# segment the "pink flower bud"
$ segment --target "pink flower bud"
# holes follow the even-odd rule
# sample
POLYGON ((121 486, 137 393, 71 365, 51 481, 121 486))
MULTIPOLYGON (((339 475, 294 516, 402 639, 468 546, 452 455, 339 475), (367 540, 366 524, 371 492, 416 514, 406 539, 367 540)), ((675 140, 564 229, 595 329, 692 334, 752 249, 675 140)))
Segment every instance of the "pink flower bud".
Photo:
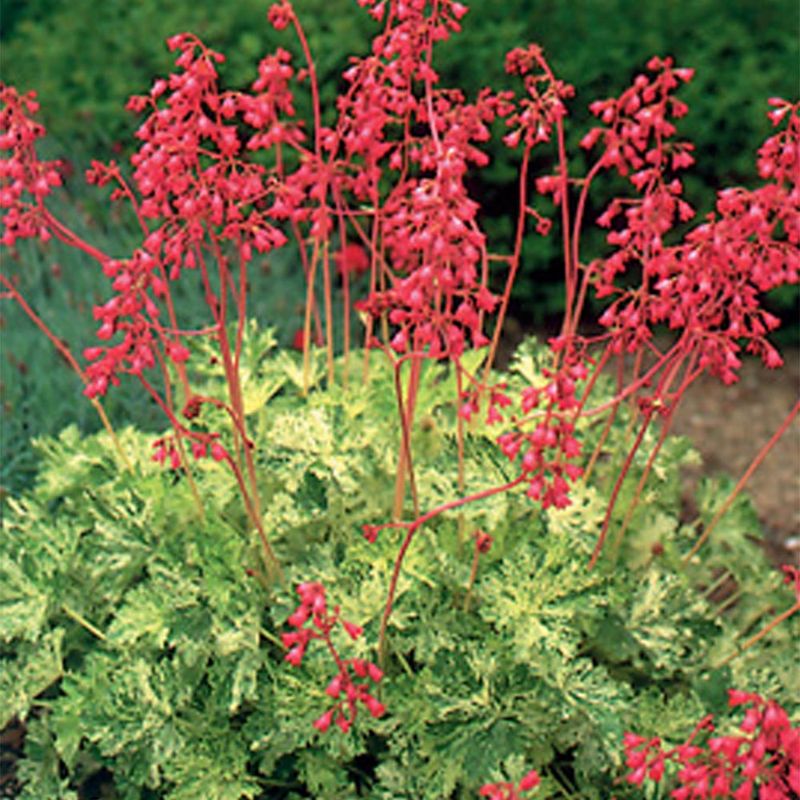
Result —
POLYGON ((342 621, 342 624, 349 636, 354 640, 358 639, 364 631, 362 627, 347 621, 342 621))
POLYGON ((342 688, 342 678, 341 674, 338 674, 330 681, 326 689, 326 693, 333 698, 338 698, 341 692, 342 688))
POLYGON ((292 648, 285 657, 285 660, 294 666, 298 667, 301 665, 305 650, 304 646, 301 644, 292 648))
POLYGON ((371 695, 366 694, 361 697, 362 701, 367 708, 369 712, 373 717, 378 718, 382 716, 386 711, 386 707, 379 701, 371 695))
POLYGON ((540 778, 538 774, 535 770, 530 770, 521 780, 519 784, 519 791, 528 791, 538 786, 540 782, 540 778))
POLYGON ((328 730, 333 720, 334 710, 332 709, 323 714, 316 720, 313 723, 313 727, 323 733, 328 730))

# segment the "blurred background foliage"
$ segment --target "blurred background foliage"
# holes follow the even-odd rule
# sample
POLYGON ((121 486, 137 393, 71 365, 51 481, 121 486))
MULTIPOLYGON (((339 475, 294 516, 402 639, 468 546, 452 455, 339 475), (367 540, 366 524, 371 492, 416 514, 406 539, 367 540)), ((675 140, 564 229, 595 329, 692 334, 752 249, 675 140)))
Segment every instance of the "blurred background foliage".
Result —
MULTIPOLYGON (((713 207, 715 189, 735 183, 756 184, 755 150, 769 133, 765 100, 772 95, 797 98, 800 69, 800 3, 794 0, 470 0, 463 32, 439 48, 436 64, 444 85, 461 87, 472 97, 481 87, 516 88, 503 71, 505 52, 532 41, 540 42, 556 73, 577 88, 568 127, 571 153, 589 125, 588 103, 623 90, 652 54, 672 55, 679 65, 696 67, 696 79, 681 92, 691 109, 679 132, 697 146, 697 164, 685 178, 686 194, 702 215, 713 207)), ((41 119, 48 128, 47 156, 69 160, 76 170, 61 201, 90 237, 100 237, 111 252, 126 253, 135 239, 130 221, 107 208, 105 194, 83 184, 82 175, 91 158, 107 160, 130 152, 138 119, 123 109, 129 95, 145 91, 156 77, 170 72, 173 60, 163 41, 175 32, 190 31, 227 56, 222 78, 227 86, 245 86, 253 80, 260 56, 280 45, 300 55, 290 31, 278 34, 266 23, 267 0, 135 0, 0 0, 2 79, 22 90, 37 89, 42 103, 41 119)), ((85 428, 95 427, 91 409, 81 403, 79 383, 14 305, 7 301, 0 306, 4 353, 0 361, 0 399, 4 407, 4 446, 34 432, 55 432, 81 407, 85 428)), ((89 316, 80 314, 108 292, 100 272, 59 248, 30 247, 20 249, 13 266, 31 303, 79 353, 93 337, 89 316)), ((354 0, 294 0, 315 57, 325 106, 331 110, 349 56, 364 54, 377 26, 354 0)), ((515 290, 513 313, 523 329, 541 329, 556 320, 562 303, 559 236, 542 239, 533 234, 526 240, 522 271, 515 290)), ((497 138, 490 167, 474 178, 473 194, 483 206, 485 224, 495 248, 507 251, 516 210, 516 157, 497 138)), ((287 342, 298 325, 303 283, 290 253, 265 265, 256 301, 287 342)), ((783 343, 796 341, 798 290, 791 286, 769 299, 784 319, 783 343)), ((134 391, 110 401, 140 424, 146 424, 152 415, 134 391)), ((0 484, 8 486, 22 480, 29 470, 5 457, 0 484)), ((604 247, 601 231, 586 231, 584 253, 598 256, 604 247)), ((594 197, 589 219, 614 192, 613 182, 594 197)), ((540 152, 533 167, 544 173, 553 170, 551 153, 540 152)))

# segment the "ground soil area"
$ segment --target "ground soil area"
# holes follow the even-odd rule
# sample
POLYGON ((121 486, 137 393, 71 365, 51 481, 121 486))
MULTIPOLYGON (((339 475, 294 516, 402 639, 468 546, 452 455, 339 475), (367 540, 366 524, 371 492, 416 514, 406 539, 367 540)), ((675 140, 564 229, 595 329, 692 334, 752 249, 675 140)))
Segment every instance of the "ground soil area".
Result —
MULTIPOLYGON (((800 350, 787 348, 782 351, 786 363, 781 370, 767 370, 755 357, 744 360, 739 382, 727 387, 715 378, 705 377, 688 391, 676 415, 674 430, 690 437, 703 457, 702 474, 724 472, 738 479, 762 447, 774 433, 800 396, 800 350)), ((785 563, 800 563, 800 417, 796 417, 791 427, 771 451, 747 484, 747 489, 759 514, 766 536, 773 546, 773 556, 785 563)))

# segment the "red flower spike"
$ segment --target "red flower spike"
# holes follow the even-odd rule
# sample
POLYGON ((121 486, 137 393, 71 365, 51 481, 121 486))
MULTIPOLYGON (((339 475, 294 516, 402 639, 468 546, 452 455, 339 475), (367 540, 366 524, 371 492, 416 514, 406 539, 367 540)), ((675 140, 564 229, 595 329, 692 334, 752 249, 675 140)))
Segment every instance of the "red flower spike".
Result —
POLYGON ((324 693, 335 701, 334 705, 314 722, 313 726, 321 732, 327 731, 333 721, 343 733, 348 732, 357 716, 358 700, 364 705, 372 717, 382 716, 386 711, 385 706, 367 692, 367 685, 355 683, 353 677, 366 678, 377 684, 383 677, 382 671, 375 665, 363 659, 342 659, 332 638, 333 631, 340 622, 350 638, 354 640, 362 636, 363 630, 360 626, 340 619, 339 605, 329 610, 324 586, 317 582, 301 582, 296 589, 300 604, 286 621, 297 630, 282 634, 282 643, 289 649, 284 659, 295 666, 300 667, 309 641, 316 639, 324 642, 336 665, 337 671, 328 683, 324 693))
POLYGON ((709 716, 702 719, 686 742, 670 750, 663 750, 659 741, 628 734, 623 739, 629 771, 627 781, 640 785, 647 779, 658 781, 663 777, 667 762, 681 766, 676 775, 679 785, 670 793, 673 798, 729 797, 736 798, 752 798, 756 782, 761 787, 759 797, 786 798, 800 769, 800 728, 793 728, 785 711, 775 701, 766 701, 757 695, 732 689, 728 694, 731 707, 746 706, 745 719, 739 726, 744 736, 712 736, 704 742, 698 738, 701 734, 714 731, 713 719, 709 716))

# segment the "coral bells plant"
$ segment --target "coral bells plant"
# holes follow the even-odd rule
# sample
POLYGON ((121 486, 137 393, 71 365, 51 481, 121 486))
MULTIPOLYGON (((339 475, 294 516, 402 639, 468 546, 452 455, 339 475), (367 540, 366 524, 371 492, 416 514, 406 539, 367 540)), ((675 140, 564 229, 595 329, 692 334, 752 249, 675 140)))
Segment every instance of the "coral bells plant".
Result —
MULTIPOLYGON (((685 393, 704 373, 733 384, 746 351, 776 369, 783 361, 768 338, 780 322, 762 307, 765 292, 799 281, 800 252, 800 103, 769 99, 773 133, 757 153, 758 186, 719 190, 715 208, 698 221, 680 178, 696 156, 677 126, 689 110, 678 94, 694 72, 655 56, 621 94, 589 104, 596 121, 580 141, 589 167, 577 176, 564 134, 576 90, 555 75, 539 45, 513 49, 505 68, 516 89, 485 89, 474 99, 443 85, 434 60, 436 46, 459 32, 468 7, 453 0, 358 0, 379 28, 367 56, 351 58, 335 108, 322 108, 314 58, 291 1, 283 0, 268 9, 269 24, 293 37, 301 59, 280 48, 259 61, 248 89, 224 89, 218 73, 225 58, 188 33, 169 38, 176 70, 127 103, 139 115, 138 148, 127 164, 93 162, 85 177, 127 208, 138 229, 138 242, 128 253, 107 253, 78 235, 52 210, 51 197, 62 181, 60 164, 39 159, 37 143, 44 135, 34 94, 0 87, 0 200, 5 248, 27 238, 71 247, 97 265, 109 288, 92 310, 97 341, 83 349, 84 366, 22 296, 14 275, 0 274, 4 295, 18 302, 79 375, 126 469, 135 476, 134 462, 103 412, 102 398, 129 375, 162 412, 169 428, 152 443, 148 456, 191 494, 197 524, 230 522, 207 475, 232 480, 247 530, 258 541, 262 561, 242 570, 270 602, 293 582, 301 602, 286 621, 291 630, 269 640, 299 669, 316 640, 337 667, 310 728, 360 736, 363 725, 393 736, 390 674, 424 672, 425 646, 403 644, 410 617, 391 623, 412 578, 432 587, 425 568, 403 569, 434 534, 455 522, 455 546, 434 556, 463 616, 500 632, 531 595, 513 597, 515 582, 497 577, 510 550, 496 528, 468 517, 519 499, 541 524, 563 529, 573 513, 592 514, 590 547, 576 538, 574 553, 584 558, 577 595, 594 589, 612 569, 652 476, 666 473, 656 459, 670 457, 670 425, 685 393), (390 452, 392 488, 384 499, 362 463, 345 496, 331 491, 324 508, 345 509, 324 533, 380 573, 381 602, 364 598, 357 607, 377 635, 378 661, 343 657, 333 633, 342 627, 354 647, 366 648, 364 631, 327 604, 324 573, 297 575, 318 533, 311 514, 306 549, 289 537, 318 499, 297 495, 323 481, 297 455, 306 453, 321 471, 335 448, 350 446, 341 430, 389 395, 393 415, 375 456, 376 434, 354 427, 349 435, 379 475, 390 452), (527 233, 560 238, 565 292, 562 329, 536 357, 520 355, 515 374, 498 375, 494 366, 527 233), (291 340, 302 361, 267 367, 249 349, 248 301, 252 269, 282 247, 306 280, 303 323, 291 340), (481 228, 480 202, 470 192, 470 177, 488 163, 487 144, 496 132, 518 157, 518 211, 509 248, 500 253, 481 228), (282 422, 287 431, 304 424, 285 453, 278 432, 265 448, 264 405, 289 401, 293 385, 301 403, 282 422), (178 282, 195 282, 207 305, 205 320, 188 319, 175 299, 178 282), (607 251, 588 257, 581 248, 582 231, 592 222, 606 230, 607 251), (616 173, 628 188, 619 197, 596 198, 603 173, 616 173), (336 433, 318 434, 326 413, 343 401, 336 433), (584 325, 590 299, 603 307, 593 334, 584 325), (297 118, 297 92, 310 94, 311 120, 297 118), (423 462, 453 447, 447 471, 423 462), (497 596, 484 607, 481 586, 493 587, 497 596), (304 475, 277 479, 291 463, 304 475)), ((749 707, 744 737, 710 739, 707 751, 691 742, 712 723, 704 720, 687 745, 664 752, 657 740, 625 739, 632 785, 662 778, 667 761, 681 764, 675 797, 749 796, 758 781, 762 798, 796 787, 796 732, 777 703, 754 694, 731 694, 749 707)), ((693 527, 671 560, 688 575, 721 518, 738 503, 743 484, 800 411, 798 401, 702 530, 693 527)), ((797 612, 797 602, 728 654, 716 667, 723 670, 797 612)), ((539 784, 534 770, 517 783, 485 784, 483 797, 516 797, 539 784)), ((573 717, 547 745, 553 759, 571 749, 573 717)), ((582 639, 550 648, 573 659, 603 649, 582 639)), ((641 647, 628 646, 629 670, 646 675, 641 647)), ((531 657, 509 669, 508 686, 523 696, 514 676, 530 668, 531 657)), ((106 635, 75 611, 65 613, 104 643, 106 635)), ((522 554, 521 586, 538 570, 530 554, 522 554)), ((238 708, 245 681, 238 672, 230 708, 238 708)), ((343 479, 342 461, 323 474, 332 485, 343 479)), ((719 572, 696 578, 711 597, 719 572)), ((665 552, 657 541, 646 563, 665 552)), ((448 705, 443 717, 464 711, 448 705)))

